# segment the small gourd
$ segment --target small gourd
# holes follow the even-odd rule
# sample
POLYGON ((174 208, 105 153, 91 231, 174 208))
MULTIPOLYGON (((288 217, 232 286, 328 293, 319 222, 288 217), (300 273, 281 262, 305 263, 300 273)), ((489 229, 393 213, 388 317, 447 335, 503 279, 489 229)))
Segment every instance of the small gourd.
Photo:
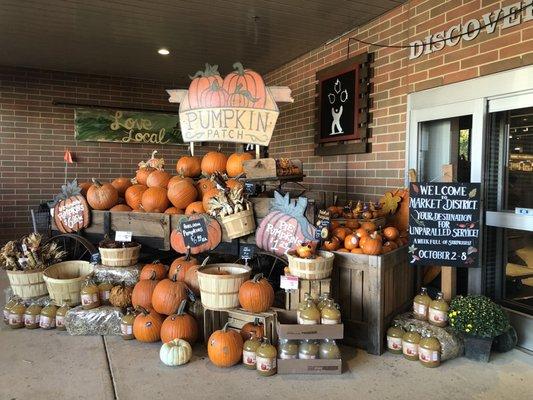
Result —
POLYGON ((428 310, 431 300, 430 296, 427 293, 427 289, 422 286, 420 294, 414 297, 413 304, 413 314, 416 319, 423 320, 428 320, 428 310))
POLYGON ((70 301, 69 299, 65 299, 61 307, 57 310, 56 315, 56 329, 58 330, 62 330, 62 331, 66 330, 65 319, 67 312, 72 308, 68 305, 70 301))
POLYGON ((177 366, 185 364, 191 360, 192 354, 192 349, 189 343, 182 339, 174 339, 169 342, 165 343, 161 346, 160 353, 160 359, 165 365, 170 366, 177 366))
POLYGON ((320 344, 319 347, 319 359, 340 359, 341 357, 340 350, 336 343, 334 339, 325 338, 320 344))
POLYGON ((387 348, 391 353, 398 354, 402 354, 402 338, 405 333, 403 329, 399 326, 395 325, 390 327, 387 331, 387 348))
POLYGON ((419 360, 423 366, 430 368, 434 368, 440 366, 441 358, 441 346, 439 340, 436 338, 431 336, 429 332, 426 331, 422 333, 422 337, 420 341, 418 346, 419 350, 419 360))
POLYGON ((419 353, 418 348, 421 337, 414 326, 410 326, 409 331, 404 334, 402 338, 402 351, 405 358, 411 361, 417 361, 419 358, 419 353))
POLYGON ((276 348, 272 345, 267 337, 264 337, 262 342, 256 351, 256 370, 260 376, 271 376, 276 374, 277 370, 277 352, 276 348))
POLYGON ((55 328, 56 318, 57 307, 51 303, 50 303, 42 309, 41 312, 39 320, 39 324, 40 328, 45 329, 53 329, 55 328))
POLYGON ((256 369, 256 351, 258 347, 259 347, 261 343, 260 339, 252 335, 249 339, 244 342, 243 349, 243 363, 246 368, 251 369, 256 369))
POLYGON ((7 325, 9 325, 9 319, 10 311, 11 307, 15 305, 17 302, 15 298, 13 296, 5 305, 3 309, 3 313, 4 323, 7 325))
POLYGON ((312 325, 320 324, 321 313, 316 306, 312 298, 308 297, 305 308, 301 310, 299 315, 298 322, 299 324, 312 325))
POLYGON ((22 300, 18 300, 15 305, 11 306, 10 310, 9 319, 9 326, 13 329, 19 329, 24 327, 24 316, 26 308, 22 300))
POLYGON ((102 305, 109 305, 110 303, 109 298, 110 300, 110 294, 113 287, 113 286, 110 281, 104 281, 99 284, 98 287, 99 298, 102 305))
POLYGON ((309 339, 305 339, 300 343, 299 347, 298 358, 303 359, 317 359, 318 357, 319 350, 319 346, 316 341, 309 339))
POLYGON ((448 323, 448 311, 449 307, 446 301, 442 292, 438 292, 436 299, 430 302, 428 313, 428 321, 432 324, 439 327, 445 327, 448 323))
POLYGON ((299 346, 297 341, 293 340, 285 339, 280 339, 278 348, 279 358, 282 359, 297 359, 298 357, 299 346))
POLYGON ((27 329, 34 329, 39 328, 39 324, 40 314, 42 309, 41 305, 40 307, 37 303, 33 303, 26 309, 24 317, 24 324, 27 329))
POLYGON ((332 299, 328 299, 325 306, 321 309, 321 324, 329 325, 340 324, 341 322, 341 313, 340 311, 332 299))
POLYGON ((83 309, 87 310, 95 308, 100 306, 99 291, 98 287, 94 281, 91 277, 87 277, 83 284, 80 292, 81 296, 81 302, 83 309))
POLYGON ((120 329, 121 327, 121 335, 124 340, 130 340, 134 339, 133 330, 133 326, 135 318, 135 315, 133 311, 133 308, 129 307, 128 306, 126 314, 121 318, 120 329))

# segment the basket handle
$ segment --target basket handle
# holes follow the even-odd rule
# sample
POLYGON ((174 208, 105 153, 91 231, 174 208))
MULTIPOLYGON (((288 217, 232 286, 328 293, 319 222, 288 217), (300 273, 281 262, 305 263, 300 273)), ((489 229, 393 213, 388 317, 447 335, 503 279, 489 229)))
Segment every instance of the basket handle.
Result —
POLYGON ((209 261, 209 256, 207 256, 202 263, 198 269, 198 271, 205 268, 207 265, 208 259, 209 261))

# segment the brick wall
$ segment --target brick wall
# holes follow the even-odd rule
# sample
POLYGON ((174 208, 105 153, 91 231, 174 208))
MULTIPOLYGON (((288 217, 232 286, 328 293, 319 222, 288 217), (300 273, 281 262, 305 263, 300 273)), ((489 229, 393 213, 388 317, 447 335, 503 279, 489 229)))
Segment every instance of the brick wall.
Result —
POLYGON ((458 23, 481 18, 483 14, 516 2, 511 1, 477 0, 470 1, 452 0, 412 0, 369 23, 297 58, 267 75, 266 80, 269 85, 287 85, 291 87, 295 103, 282 106, 270 150, 272 156, 286 156, 303 159, 306 176, 306 182, 311 189, 338 193, 356 199, 373 200, 387 189, 403 185, 405 170, 406 110, 408 93, 460 81, 533 63, 533 21, 524 22, 518 26, 501 30, 501 21, 493 34, 481 32, 477 38, 410 61, 408 49, 370 47, 353 42, 350 47, 350 57, 366 51, 375 52, 373 103, 371 133, 372 153, 346 156, 314 156, 316 71, 346 59, 348 38, 353 37, 373 43, 384 43, 390 45, 406 44, 415 39, 421 39, 458 23))
MULTIPOLYGON (((64 166, 63 155, 66 148, 70 149, 77 163, 69 165, 67 178, 84 181, 94 177, 107 181, 119 176, 133 177, 139 161, 147 158, 153 149, 157 149, 167 162, 167 170, 174 172, 177 159, 186 152, 186 147, 112 143, 78 142, 74 141, 74 108, 54 106, 51 102, 55 99, 64 99, 70 102, 92 102, 98 104, 113 104, 126 107, 147 108, 176 111, 178 106, 169 104, 165 89, 176 86, 171 83, 161 83, 144 80, 96 76, 13 68, 0 68, 0 243, 27 233, 30 228, 29 210, 50 199, 58 192, 64 181, 64 166)), ((197 154, 203 154, 208 148, 202 148, 197 154)))

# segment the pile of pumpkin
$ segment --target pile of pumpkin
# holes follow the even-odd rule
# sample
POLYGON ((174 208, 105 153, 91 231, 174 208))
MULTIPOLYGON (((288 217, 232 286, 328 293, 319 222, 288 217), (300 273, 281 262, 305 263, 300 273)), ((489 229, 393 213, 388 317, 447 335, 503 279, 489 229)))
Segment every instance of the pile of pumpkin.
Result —
POLYGON ((153 151, 151 159, 140 163, 134 179, 126 177, 119 177, 108 183, 101 183, 93 178, 92 182, 84 182, 80 184, 81 190, 91 208, 97 210, 146 212, 187 215, 209 211, 209 200, 220 193, 211 178, 215 171, 228 176, 226 184, 231 189, 242 184, 235 178, 243 173, 243 162, 254 157, 249 153, 234 153, 228 157, 219 151, 212 151, 205 154, 202 158, 194 156, 183 156, 177 162, 176 167, 177 175, 172 175, 164 169, 164 159, 155 157, 157 151, 153 151))
MULTIPOLYGON (((138 283, 134 286, 131 301, 136 313, 133 325, 133 336, 140 342, 156 342, 160 340, 164 343, 160 355, 163 362, 168 365, 180 365, 190 361, 190 351, 188 358, 178 360, 177 358, 170 360, 169 355, 170 347, 177 346, 176 354, 185 351, 197 341, 199 333, 196 318, 185 310, 189 289, 197 296, 200 294, 197 272, 200 267, 196 258, 183 256, 178 258, 168 267, 158 262, 145 265, 141 271, 138 283)), ((207 342, 208 355, 212 363, 219 367, 229 367, 239 362, 242 358, 243 342, 252 334, 263 337, 264 331, 258 323, 250 323, 243 326, 240 333, 224 328, 213 333, 207 342)), ((243 283, 239 291, 239 301, 242 308, 248 312, 259 313, 268 310, 274 302, 274 291, 267 279, 257 276, 243 283)), ((199 318, 202 311, 196 310, 188 310, 199 318)), ((196 305, 200 303, 196 301, 192 304, 196 305)))
POLYGON ((349 252, 357 254, 378 255, 385 254, 405 245, 408 243, 408 235, 407 231, 401 231, 397 228, 393 226, 388 226, 383 229, 379 229, 374 222, 364 222, 360 223, 355 220, 347 220, 343 227, 336 221, 332 221, 331 226, 332 231, 330 237, 323 242, 322 249, 330 251, 349 252))

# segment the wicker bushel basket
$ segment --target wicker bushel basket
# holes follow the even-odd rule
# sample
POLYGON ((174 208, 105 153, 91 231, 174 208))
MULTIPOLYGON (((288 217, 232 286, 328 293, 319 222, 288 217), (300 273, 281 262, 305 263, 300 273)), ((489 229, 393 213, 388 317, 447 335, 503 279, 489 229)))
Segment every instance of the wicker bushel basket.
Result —
POLYGON ((58 307, 62 305, 67 299, 70 306, 74 306, 81 303, 80 291, 82 283, 88 274, 93 273, 93 267, 88 261, 66 261, 48 267, 44 272, 44 279, 46 283, 50 297, 58 307))
POLYGON ((29 271, 13 271, 7 270, 6 272, 12 289, 14 294, 24 299, 46 295, 48 292, 46 284, 43 278, 43 270, 29 271))
POLYGON ((108 266, 123 267, 132 266, 136 264, 138 260, 140 252, 141 245, 138 245, 134 247, 112 248, 107 248, 99 247, 99 251, 101 256, 101 261, 102 265, 108 266))
POLYGON ((333 266, 334 254, 327 251, 318 251, 318 256, 313 259, 307 259, 296 257, 292 252, 287 252, 289 270, 291 275, 308 280, 316 280, 328 278, 331 276, 333 266))
POLYGON ((233 239, 245 236, 250 234, 254 232, 256 227, 252 208, 250 209, 226 216, 220 218, 220 220, 226 232, 229 239, 233 239))
POLYGON ((198 271, 198 279, 200 288, 202 305, 206 308, 214 310, 222 310, 235 308, 239 306, 238 294, 241 285, 250 278, 251 268, 239 264, 223 263, 218 264, 212 264, 202 267, 198 271))

